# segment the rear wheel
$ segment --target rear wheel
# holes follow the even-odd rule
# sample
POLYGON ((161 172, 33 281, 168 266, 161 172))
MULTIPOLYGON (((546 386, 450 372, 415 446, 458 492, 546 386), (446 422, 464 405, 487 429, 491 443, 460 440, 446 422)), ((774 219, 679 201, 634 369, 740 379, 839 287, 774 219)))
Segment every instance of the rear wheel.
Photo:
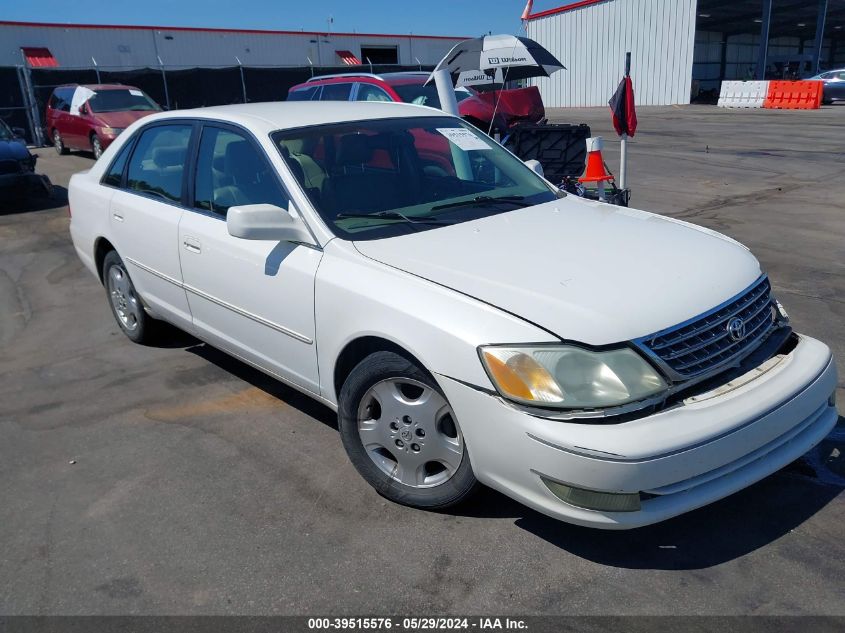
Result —
POLYGON ((93 155, 94 153, 95 160, 98 160, 101 156, 103 152, 102 144, 96 134, 92 134, 90 139, 93 155))
POLYGON ((59 155, 65 155, 69 153, 68 148, 64 146, 63 140, 60 133, 57 129, 53 129, 53 144, 56 151, 59 155))
POLYGON ((353 369, 341 390, 339 406, 339 425, 344 446, 353 464, 364 479, 386 498, 399 503, 420 508, 437 509, 452 506, 466 499, 477 486, 461 431, 452 408, 432 377, 414 363, 393 352, 377 352, 367 357, 353 369))
POLYGON ((146 314, 141 301, 123 262, 115 251, 110 251, 104 259, 102 274, 111 309, 120 328, 129 339, 137 343, 149 343, 154 337, 157 322, 146 314))

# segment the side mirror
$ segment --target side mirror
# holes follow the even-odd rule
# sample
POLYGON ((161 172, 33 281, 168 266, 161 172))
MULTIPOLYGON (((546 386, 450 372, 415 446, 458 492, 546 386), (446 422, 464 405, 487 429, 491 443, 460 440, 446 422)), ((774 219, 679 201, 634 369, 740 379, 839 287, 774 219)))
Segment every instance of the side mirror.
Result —
POLYGON ((524 161, 525 165, 529 167, 533 171, 542 178, 544 178, 544 170, 541 164, 538 160, 534 159, 529 159, 531 160, 524 161))
POLYGON ((230 235, 241 239, 283 241, 315 245, 314 239, 301 219, 292 215, 286 210, 271 204, 256 204, 230 207, 227 213, 227 228, 230 235))
POLYGON ((82 104, 79 109, 79 113, 82 115, 87 115, 89 111, 88 108, 87 104, 82 104))

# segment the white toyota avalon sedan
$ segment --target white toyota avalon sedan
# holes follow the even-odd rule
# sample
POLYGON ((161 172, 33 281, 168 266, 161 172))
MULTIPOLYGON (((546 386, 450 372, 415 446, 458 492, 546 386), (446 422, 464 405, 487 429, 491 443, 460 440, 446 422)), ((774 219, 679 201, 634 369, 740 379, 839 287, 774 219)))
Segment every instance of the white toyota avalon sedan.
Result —
POLYGON ((598 528, 631 528, 667 519, 740 490, 796 459, 824 438, 836 423, 836 368, 826 344, 793 332, 756 258, 742 245, 718 233, 670 218, 567 196, 477 129, 437 110, 407 104, 302 102, 229 106, 155 114, 129 127, 89 170, 70 179, 71 235, 80 259, 102 282, 118 325, 133 342, 148 342, 160 321, 169 322, 336 409, 342 443, 362 477, 390 500, 422 508, 443 508, 461 501, 481 482, 555 518, 598 528))

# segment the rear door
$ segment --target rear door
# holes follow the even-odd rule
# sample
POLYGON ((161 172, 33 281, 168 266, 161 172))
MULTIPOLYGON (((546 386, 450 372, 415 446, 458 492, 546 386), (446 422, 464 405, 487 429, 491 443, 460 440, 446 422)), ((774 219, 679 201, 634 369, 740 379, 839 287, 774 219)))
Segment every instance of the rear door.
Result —
POLYGON ((143 299, 155 312, 165 315, 176 324, 190 330, 192 321, 184 288, 179 258, 178 235, 186 186, 185 169, 194 127, 191 121, 173 121, 153 124, 142 129, 138 134, 123 177, 121 186, 111 199, 110 220, 115 249, 123 260, 136 287, 143 299))
POLYGON ((89 140, 90 126, 84 112, 87 101, 77 102, 76 101, 84 98, 85 93, 90 94, 90 90, 87 90, 83 87, 77 87, 70 95, 70 105, 68 110, 64 115, 66 119, 64 135, 66 145, 77 149, 90 150, 91 146, 89 140))
POLYGON ((54 126, 59 132, 65 145, 69 147, 68 140, 68 128, 72 118, 69 113, 72 96, 75 89, 72 87, 68 88, 58 88, 55 93, 57 98, 53 115, 53 122, 54 126))
POLYGON ((226 223, 227 210, 234 205, 271 204, 287 210, 289 198, 271 162, 259 143, 246 130, 221 123, 207 123, 203 125, 196 158, 193 210, 185 210, 179 229, 182 270, 195 330, 205 340, 315 393, 319 393, 314 316, 314 279, 323 251, 312 247, 285 242, 240 239, 229 235, 226 223))

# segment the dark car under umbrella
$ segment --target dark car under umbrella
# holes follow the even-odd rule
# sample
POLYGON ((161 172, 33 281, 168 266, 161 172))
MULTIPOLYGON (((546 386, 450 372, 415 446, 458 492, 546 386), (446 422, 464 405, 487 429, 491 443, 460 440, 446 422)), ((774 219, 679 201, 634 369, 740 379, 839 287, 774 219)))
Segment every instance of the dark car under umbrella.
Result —
POLYGON ((502 81, 523 79, 533 77, 547 77, 558 70, 565 69, 562 63, 547 50, 536 42, 528 38, 509 35, 489 35, 482 37, 463 41, 456 45, 439 63, 434 72, 445 69, 449 71, 454 82, 460 74, 470 71, 483 72, 491 77, 491 82, 498 74, 502 81))

